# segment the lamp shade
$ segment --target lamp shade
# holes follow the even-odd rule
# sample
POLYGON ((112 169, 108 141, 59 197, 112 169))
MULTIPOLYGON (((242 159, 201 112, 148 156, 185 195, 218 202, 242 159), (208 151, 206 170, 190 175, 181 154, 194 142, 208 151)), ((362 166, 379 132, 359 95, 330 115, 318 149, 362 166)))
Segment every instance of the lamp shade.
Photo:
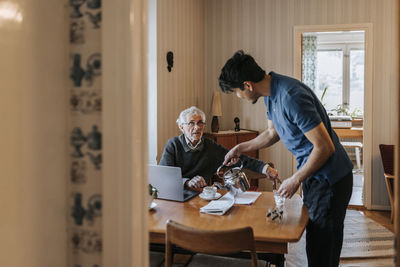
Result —
POLYGON ((211 112, 211 116, 222 116, 222 112, 221 105, 220 95, 219 91, 214 91, 212 101, 211 112))

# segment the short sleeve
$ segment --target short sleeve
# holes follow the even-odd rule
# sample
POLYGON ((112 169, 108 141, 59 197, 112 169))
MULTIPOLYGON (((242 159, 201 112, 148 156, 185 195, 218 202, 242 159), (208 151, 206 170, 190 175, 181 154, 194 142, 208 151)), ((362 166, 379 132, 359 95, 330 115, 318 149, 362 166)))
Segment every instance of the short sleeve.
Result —
POLYGON ((322 120, 317 110, 316 105, 317 105, 316 101, 318 101, 313 94, 301 86, 298 86, 288 91, 290 92, 285 96, 284 101, 285 112, 286 112, 289 119, 304 133, 308 132, 320 124, 322 120))
POLYGON ((269 97, 264 97, 264 103, 266 107, 266 114, 267 118, 270 118, 269 109, 269 97))

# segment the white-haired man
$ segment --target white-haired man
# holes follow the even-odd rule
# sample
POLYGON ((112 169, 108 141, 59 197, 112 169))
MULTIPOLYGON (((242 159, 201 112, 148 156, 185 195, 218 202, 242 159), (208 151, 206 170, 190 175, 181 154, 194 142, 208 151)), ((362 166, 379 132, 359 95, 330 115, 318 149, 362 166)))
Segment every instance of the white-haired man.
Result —
MULTIPOLYGON (((198 188, 206 186, 210 182, 213 175, 219 166, 223 163, 225 155, 228 150, 211 139, 203 137, 203 133, 206 120, 204 112, 195 106, 193 106, 182 111, 176 121, 183 134, 172 138, 168 140, 163 153, 159 164, 167 166, 178 166, 182 169, 183 182, 185 186, 193 188, 198 188)), ((241 158, 244 167, 253 171, 265 174, 268 178, 273 179, 278 178, 278 172, 263 161, 243 155, 239 158, 241 158)))

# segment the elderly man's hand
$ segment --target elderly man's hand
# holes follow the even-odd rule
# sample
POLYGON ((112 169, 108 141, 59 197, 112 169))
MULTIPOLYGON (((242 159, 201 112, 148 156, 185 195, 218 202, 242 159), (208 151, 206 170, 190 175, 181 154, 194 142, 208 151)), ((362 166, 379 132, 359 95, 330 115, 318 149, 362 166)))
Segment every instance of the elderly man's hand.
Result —
POLYGON ((203 187, 207 185, 203 177, 198 175, 194 177, 187 182, 187 186, 191 188, 199 188, 203 187))
POLYGON ((265 174, 268 179, 272 182, 273 190, 275 190, 279 187, 282 182, 279 177, 278 171, 274 168, 274 164, 272 163, 268 163, 268 166, 264 174, 265 174))
POLYGON ((268 178, 273 181, 276 180, 277 180, 281 183, 282 183, 280 179, 279 180, 279 175, 277 170, 274 168, 270 166, 269 165, 266 171, 266 174, 267 178, 268 178))

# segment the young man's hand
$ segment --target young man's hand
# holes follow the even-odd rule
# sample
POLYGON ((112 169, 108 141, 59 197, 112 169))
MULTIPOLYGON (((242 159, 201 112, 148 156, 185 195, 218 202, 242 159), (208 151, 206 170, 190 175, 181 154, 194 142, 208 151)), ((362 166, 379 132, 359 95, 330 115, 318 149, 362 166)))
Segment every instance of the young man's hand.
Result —
POLYGON ((289 199, 295 194, 299 187, 301 183, 298 178, 294 175, 289 178, 285 179, 282 183, 278 191, 278 194, 282 196, 282 197, 289 198, 289 199))
POLYGON ((239 145, 237 145, 231 149, 225 156, 225 158, 223 164, 223 165, 230 166, 236 164, 241 153, 239 149, 239 145))

